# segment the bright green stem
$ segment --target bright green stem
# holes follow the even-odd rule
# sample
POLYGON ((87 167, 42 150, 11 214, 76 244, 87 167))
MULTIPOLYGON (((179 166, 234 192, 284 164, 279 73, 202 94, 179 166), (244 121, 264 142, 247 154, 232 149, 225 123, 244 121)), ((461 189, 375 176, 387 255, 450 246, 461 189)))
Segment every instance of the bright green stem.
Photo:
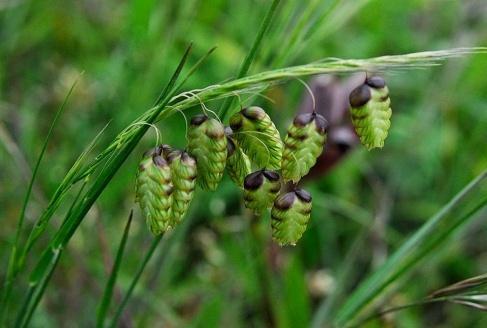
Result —
POLYGON ((127 290, 126 294, 118 307, 114 317, 111 322, 110 327, 116 327, 119 320, 137 284, 145 269, 155 250, 159 244, 164 234, 160 234, 154 239, 140 266, 131 283, 128 290, 127 290))
POLYGON ((114 262, 113 267, 106 285, 103 295, 101 303, 98 310, 97 317, 97 327, 103 327, 107 312, 110 305, 111 300, 114 288, 120 267, 126 244, 128 237, 133 216, 133 210, 131 210, 128 220, 126 225, 118 248, 116 257, 114 262))
POLYGON ((487 205, 487 171, 484 171, 460 192, 435 215, 431 218, 395 252, 380 268, 363 281, 340 309, 337 314, 335 324, 340 327, 347 326, 369 305, 383 295, 391 284, 414 270, 426 256, 430 254, 441 245, 463 225, 468 222, 482 209, 487 205))

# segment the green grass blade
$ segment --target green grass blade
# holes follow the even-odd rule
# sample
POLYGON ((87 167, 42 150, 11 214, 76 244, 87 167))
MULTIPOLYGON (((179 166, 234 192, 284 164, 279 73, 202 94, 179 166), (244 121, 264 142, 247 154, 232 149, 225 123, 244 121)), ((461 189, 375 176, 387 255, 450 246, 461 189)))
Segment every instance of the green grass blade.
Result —
POLYGON ((77 172, 81 169, 81 164, 83 163, 87 156, 93 149, 98 142, 101 136, 108 126, 108 123, 95 137, 77 159, 70 169, 65 177, 55 192, 51 200, 46 209, 42 214, 32 229, 28 237, 18 262, 16 265, 16 271, 20 271, 24 264, 28 254, 36 242, 45 230, 49 222, 52 217, 67 193, 74 184, 73 178, 77 172))
POLYGON ((153 241, 142 262, 137 272, 133 278, 131 283, 123 299, 117 308, 115 315, 111 322, 110 327, 116 327, 126 305, 143 273, 155 250, 159 244, 163 236, 163 234, 156 236, 153 241))
MULTIPOLYGON (((46 287, 48 282, 53 274, 54 270, 53 269, 48 271, 48 273, 40 282, 38 287, 30 284, 26 300, 18 314, 16 322, 15 327, 28 327, 33 314, 37 306, 41 299, 46 287)), ((51 261, 48 265, 53 268, 57 265, 62 254, 62 249, 59 249, 50 260, 51 261)))
POLYGON ((97 327, 103 327, 107 312, 109 308, 112 296, 118 273, 128 237, 133 216, 133 210, 131 210, 130 214, 121 239, 117 252, 114 264, 108 280, 103 294, 101 303, 98 310, 97 317, 97 327))
POLYGON ((432 217, 413 235, 376 271, 363 281, 338 312, 336 319, 336 325, 342 327, 352 322, 366 307, 385 293, 387 287, 415 269, 421 261, 439 247, 464 224, 470 221, 478 211, 487 205, 487 170, 470 183, 436 214, 432 217))
MULTIPOLYGON (((136 133, 128 138, 119 151, 108 164, 89 190, 86 193, 79 204, 69 216, 66 216, 65 222, 56 233, 52 240, 42 254, 30 276, 30 284, 35 290, 31 293, 37 297, 28 297, 26 301, 28 303, 27 308, 32 308, 32 313, 36 308, 51 275, 57 264, 51 265, 52 261, 62 250, 68 242, 91 207, 140 140, 148 129, 149 125, 143 124, 138 127, 136 133)), ((150 114, 145 122, 150 124, 156 119, 159 114, 166 106, 174 92, 174 86, 188 57, 191 48, 191 44, 187 49, 174 73, 165 89, 163 99, 155 111, 150 114)), ((29 312, 24 313, 19 313, 20 322, 29 323, 30 317, 26 318, 29 312)))
POLYGON ((176 91, 180 90, 182 87, 187 81, 201 65, 201 64, 205 62, 208 57, 217 49, 216 45, 215 47, 213 47, 204 55, 190 68, 188 72, 185 76, 181 81, 174 89, 176 91))
POLYGON ((13 282, 15 279, 15 268, 17 264, 20 245, 20 238, 25 218, 25 214, 29 201, 40 164, 44 156, 49 141, 53 133, 55 127, 62 113, 63 113, 67 103, 78 81, 79 80, 75 80, 65 97, 62 104, 58 109, 51 124, 34 168, 32 174, 23 203, 18 222, 13 246, 12 247, 7 266, 7 272, 0 303, 0 325, 3 325, 9 306, 9 300, 12 288, 13 282))
MULTIPOLYGON (((272 21, 272 19, 275 13, 280 0, 274 0, 266 15, 264 19, 257 35, 249 52, 244 60, 240 69, 237 75, 237 79, 242 77, 246 75, 253 61, 257 55, 259 49, 262 43, 263 38, 269 27, 272 21)), ((231 106, 233 98, 227 98, 224 102, 220 111, 220 117, 223 122, 228 114, 228 111, 231 106)))

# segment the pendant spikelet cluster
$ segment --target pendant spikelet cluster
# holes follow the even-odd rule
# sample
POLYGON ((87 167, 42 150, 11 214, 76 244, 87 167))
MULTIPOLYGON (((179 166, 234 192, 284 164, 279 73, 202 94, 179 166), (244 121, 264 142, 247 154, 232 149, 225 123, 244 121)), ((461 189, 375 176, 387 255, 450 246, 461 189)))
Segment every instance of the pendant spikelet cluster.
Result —
MULTIPOLYGON (((206 190, 215 190, 220 182, 226 167, 229 176, 236 185, 243 189, 244 205, 258 216, 271 207, 271 226, 273 239, 281 245, 295 245, 303 235, 309 222, 312 206, 312 197, 308 192, 298 187, 298 183, 308 174, 325 148, 328 124, 325 118, 316 112, 298 114, 288 128, 283 143, 276 127, 266 112, 260 107, 252 106, 239 111, 230 117, 230 126, 225 128, 220 121, 204 115, 197 115, 192 118, 188 133, 188 143, 186 151, 174 149, 167 145, 162 145, 145 153, 139 167, 136 184, 136 200, 139 204, 151 231, 155 234, 160 234, 180 223, 187 212, 194 194, 196 184, 206 190)), ((391 110, 390 106, 389 91, 383 79, 376 76, 367 78, 364 83, 352 91, 349 97, 352 122, 361 141, 367 149, 383 147, 390 125, 391 110)))

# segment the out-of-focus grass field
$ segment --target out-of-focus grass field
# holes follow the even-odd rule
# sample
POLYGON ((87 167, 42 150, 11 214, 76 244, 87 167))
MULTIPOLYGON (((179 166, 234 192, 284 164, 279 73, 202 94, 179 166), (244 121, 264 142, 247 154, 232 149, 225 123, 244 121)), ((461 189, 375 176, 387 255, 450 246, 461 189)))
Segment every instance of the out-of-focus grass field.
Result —
MULTIPOLYGON (((393 114, 391 131, 383 150, 367 151, 359 145, 334 168, 304 183, 314 196, 312 218, 304 237, 295 248, 278 249, 270 239, 269 214, 258 225, 251 225, 248 215, 242 208, 240 190, 226 177, 215 193, 198 190, 186 221, 158 248, 122 318, 122 326, 148 327, 215 326, 239 327, 254 326, 304 327, 310 325, 317 310, 332 293, 347 263, 350 268, 343 293, 329 313, 331 322, 335 310, 366 274, 373 271, 423 223, 487 166, 487 55, 477 55, 447 61, 440 67, 384 73, 391 95, 393 114), (266 256, 255 256, 255 249, 261 246, 266 256), (352 247, 358 248, 351 259, 347 255, 352 247), (263 238, 255 240, 255 228, 263 238)), ((118 1, 72 0, 0 0, 0 263, 7 263, 18 217, 31 173, 54 115, 75 79, 79 81, 50 141, 36 181, 28 210, 26 227, 30 228, 77 156, 108 122, 97 152, 137 116, 149 108, 174 69, 190 40, 195 43, 190 65, 213 46, 219 47, 187 82, 185 89, 201 88, 234 76, 250 47, 270 2, 262 0, 161 1, 147 0, 118 1)), ((306 8, 307 1, 283 1, 251 71, 255 72, 332 57, 357 58, 487 44, 487 3, 483 1, 417 0, 399 1, 323 1, 323 8, 336 4, 311 41, 288 58, 278 58, 287 37, 306 8)), ((134 199, 134 180, 141 153, 156 142, 152 129, 113 179, 70 242, 33 318, 32 327, 94 327, 97 309, 128 214, 134 208, 134 219, 112 303, 118 304, 152 239, 134 199)), ((487 217, 485 212, 399 283, 386 305, 399 305, 421 300, 433 291, 454 282, 487 272, 487 217)), ((487 327, 486 313, 448 302, 410 308, 370 323, 369 327, 487 327)), ((275 103, 257 97, 254 102, 266 108, 283 135, 306 92, 300 83, 290 82, 265 92, 275 103)), ((178 114, 159 124, 163 142, 184 148, 184 118, 178 114)), ((14 290, 14 299, 22 299, 28 275, 22 274, 14 290)), ((26 265, 31 267, 48 238, 43 238, 26 265)), ((61 223, 61 214, 53 219, 47 233, 52 233, 61 223)), ((14 316, 20 305, 13 302, 10 315, 14 316)), ((196 107, 187 113, 188 117, 201 111, 196 107)), ((220 103, 209 103, 208 107, 217 110, 220 103)))

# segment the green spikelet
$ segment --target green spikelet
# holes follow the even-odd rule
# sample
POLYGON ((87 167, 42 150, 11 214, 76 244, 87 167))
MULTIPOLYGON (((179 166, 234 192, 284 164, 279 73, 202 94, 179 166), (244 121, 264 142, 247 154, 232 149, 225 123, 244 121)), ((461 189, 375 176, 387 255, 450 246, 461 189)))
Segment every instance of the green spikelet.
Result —
POLYGON ((279 174, 276 172, 263 169, 246 175, 244 182, 244 202, 246 207, 254 211, 255 214, 259 214, 264 210, 271 207, 281 187, 279 174))
POLYGON ((227 156, 227 140, 224 131, 224 127, 220 122, 205 115, 198 115, 192 118, 188 138, 189 136, 188 150, 191 155, 196 158, 198 175, 197 182, 203 189, 212 190, 216 189, 223 175, 227 156))
POLYGON ((390 105, 389 91, 384 81, 381 77, 375 76, 366 79, 365 83, 352 91, 349 97, 351 112, 352 122, 359 137, 363 145, 369 150, 376 148, 382 148, 390 127, 390 120, 392 113, 390 105))
POLYGON ((254 106, 246 108, 235 114, 230 119, 230 125, 234 132, 234 136, 243 150, 257 166, 273 169, 280 169, 281 163, 283 145, 278 131, 270 118, 263 109, 254 106))
POLYGON ((315 165, 317 159, 322 152, 326 141, 326 132, 327 122, 322 115, 313 112, 301 114, 294 119, 293 123, 289 128, 284 143, 284 148, 282 160, 282 176, 287 181, 291 180, 296 183, 304 176, 308 174, 309 170, 315 165))
POLYGON ((152 233, 159 234, 168 230, 172 226, 170 221, 171 215, 172 198, 173 190, 173 184, 171 178, 171 171, 168 164, 161 154, 161 148, 156 148, 146 153, 139 166, 139 171, 137 176, 136 189, 136 200, 139 204, 144 215, 148 226, 152 233))
POLYGON ((227 136, 227 163, 226 165, 228 174, 234 183, 243 189, 244 180, 247 175, 251 173, 251 163, 249 158, 238 145, 238 143, 231 136, 232 132, 230 127, 225 128, 225 132, 227 136))
POLYGON ((272 230, 272 235, 274 240, 281 245, 295 245, 302 236, 307 227, 310 216, 312 204, 312 199, 309 193, 301 189, 298 189, 278 196, 274 203, 271 213, 272 221, 271 220, 272 230))
POLYGON ((194 193, 197 174, 196 160, 186 152, 178 150, 173 150, 166 156, 171 170, 172 180, 174 187, 171 217, 171 223, 173 226, 182 220, 188 209, 194 193))

